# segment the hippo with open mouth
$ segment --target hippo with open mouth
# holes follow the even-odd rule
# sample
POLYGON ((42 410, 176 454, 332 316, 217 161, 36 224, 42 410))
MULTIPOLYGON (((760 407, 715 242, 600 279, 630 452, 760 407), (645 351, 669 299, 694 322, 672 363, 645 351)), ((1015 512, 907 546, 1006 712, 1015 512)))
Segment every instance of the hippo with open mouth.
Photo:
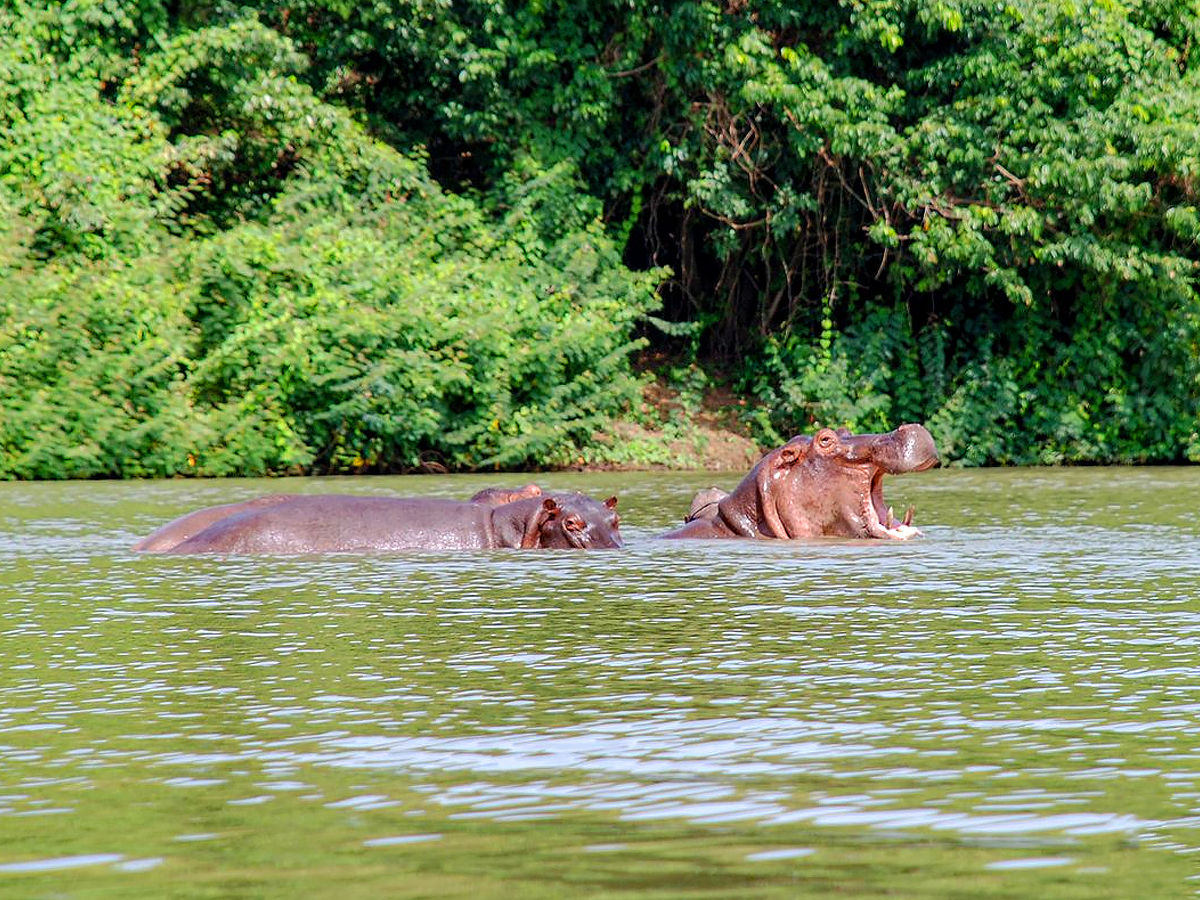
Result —
POLYGON ((683 527, 661 536, 667 538, 812 538, 824 536, 905 540, 922 534, 912 523, 912 508, 898 521, 883 499, 882 483, 884 475, 923 471, 939 464, 933 437, 921 424, 906 424, 889 433, 854 435, 846 429, 821 429, 814 437, 798 436, 765 455, 730 494, 713 488, 698 493, 683 527))

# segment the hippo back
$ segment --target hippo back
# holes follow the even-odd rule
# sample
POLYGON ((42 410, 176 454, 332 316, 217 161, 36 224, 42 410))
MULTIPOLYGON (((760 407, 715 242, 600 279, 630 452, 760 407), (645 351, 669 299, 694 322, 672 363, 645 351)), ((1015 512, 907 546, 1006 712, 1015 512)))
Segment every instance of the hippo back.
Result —
POLYGON ((250 509, 219 521, 173 548, 170 552, 251 554, 262 553, 325 553, 422 549, 475 549, 495 546, 491 525, 491 506, 436 498, 400 498, 328 495, 297 496, 285 503, 250 509))

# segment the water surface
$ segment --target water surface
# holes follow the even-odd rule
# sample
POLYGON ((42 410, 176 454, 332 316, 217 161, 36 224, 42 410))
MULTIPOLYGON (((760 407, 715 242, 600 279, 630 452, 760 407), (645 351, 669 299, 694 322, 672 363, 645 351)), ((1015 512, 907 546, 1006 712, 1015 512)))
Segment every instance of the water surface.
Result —
POLYGON ((179 558, 130 554, 130 543, 192 508, 284 490, 468 496, 480 487, 528 479, 467 477, 0 484, 0 896, 93 898, 498 897, 1187 897, 1200 886, 1200 469, 1095 469, 935 471, 887 482, 897 510, 913 502, 927 537, 915 542, 657 542, 652 536, 678 522, 696 488, 736 483, 737 475, 650 473, 541 476, 543 486, 619 495, 627 546, 622 552, 493 552, 289 558, 179 558))

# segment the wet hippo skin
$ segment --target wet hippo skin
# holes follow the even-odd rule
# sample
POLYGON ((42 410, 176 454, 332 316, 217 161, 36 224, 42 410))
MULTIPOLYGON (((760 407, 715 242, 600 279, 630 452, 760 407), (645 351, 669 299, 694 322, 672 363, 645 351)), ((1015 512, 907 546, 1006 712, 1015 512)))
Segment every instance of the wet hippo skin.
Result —
POLYGON ((197 511, 166 525, 133 548, 151 552, 189 554, 199 553, 268 554, 355 552, 420 549, 441 550, 502 548, 539 549, 596 549, 622 547, 615 496, 601 502, 584 494, 561 492, 545 495, 533 485, 507 493, 521 496, 514 501, 492 494, 480 502, 415 497, 403 498, 344 495, 279 495, 197 511))
POLYGON ((698 492, 684 526, 661 536, 667 538, 762 538, 791 539, 827 536, 905 540, 922 534, 912 523, 912 509, 899 521, 883 500, 882 483, 884 475, 921 471, 939 464, 933 437, 921 424, 906 424, 887 434, 851 434, 847 429, 822 429, 813 436, 796 436, 786 444, 767 453, 729 494, 713 488, 698 492))

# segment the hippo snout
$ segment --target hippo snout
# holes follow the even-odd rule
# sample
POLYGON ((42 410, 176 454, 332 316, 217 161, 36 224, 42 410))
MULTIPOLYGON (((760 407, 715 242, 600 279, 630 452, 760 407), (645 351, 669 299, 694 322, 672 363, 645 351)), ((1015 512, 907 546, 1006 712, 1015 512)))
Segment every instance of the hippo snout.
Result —
POLYGON ((893 462, 892 473, 922 471, 940 464, 934 438, 922 424, 910 423, 899 426, 892 434, 895 441, 896 457, 893 462))

